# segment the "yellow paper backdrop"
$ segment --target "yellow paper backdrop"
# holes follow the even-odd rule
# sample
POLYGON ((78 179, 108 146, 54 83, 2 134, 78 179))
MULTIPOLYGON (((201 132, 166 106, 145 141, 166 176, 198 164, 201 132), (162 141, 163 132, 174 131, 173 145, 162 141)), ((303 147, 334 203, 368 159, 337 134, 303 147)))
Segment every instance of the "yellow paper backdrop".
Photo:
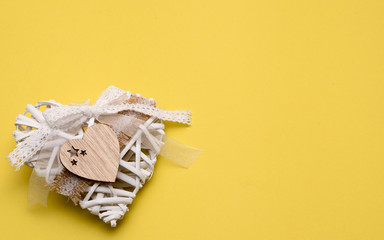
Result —
POLYGON ((1 129, 0 148, 3 159, 0 163, 0 239, 283 239, 384 239, 384 45, 384 1, 327 0, 317 1, 167 1, 116 1, 48 0, 34 1, 0 0, 0 79, 1 129), (4 156, 16 146, 11 135, 15 116, 24 111, 26 104, 53 98, 61 103, 80 102, 89 97, 93 101, 110 84, 154 99, 162 109, 190 109, 193 114, 192 127, 185 127, 175 124, 167 124, 167 135, 184 143, 205 150, 188 171, 163 158, 159 158, 153 178, 138 195, 125 218, 113 230, 88 212, 72 205, 66 198, 53 194, 48 198, 48 208, 27 206, 27 187, 30 170, 26 167, 15 173, 4 156))

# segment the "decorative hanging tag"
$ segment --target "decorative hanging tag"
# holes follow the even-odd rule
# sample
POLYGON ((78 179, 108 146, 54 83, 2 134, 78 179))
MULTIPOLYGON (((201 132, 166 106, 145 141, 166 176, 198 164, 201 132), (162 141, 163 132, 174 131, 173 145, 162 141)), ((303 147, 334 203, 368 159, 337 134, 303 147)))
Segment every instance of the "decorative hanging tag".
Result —
POLYGON ((119 150, 119 143, 115 132, 108 126, 101 124, 97 124, 88 128, 85 132, 83 139, 72 139, 63 144, 60 151, 60 158, 61 162, 65 168, 76 175, 87 179, 106 182, 114 182, 118 171, 120 157, 119 150))

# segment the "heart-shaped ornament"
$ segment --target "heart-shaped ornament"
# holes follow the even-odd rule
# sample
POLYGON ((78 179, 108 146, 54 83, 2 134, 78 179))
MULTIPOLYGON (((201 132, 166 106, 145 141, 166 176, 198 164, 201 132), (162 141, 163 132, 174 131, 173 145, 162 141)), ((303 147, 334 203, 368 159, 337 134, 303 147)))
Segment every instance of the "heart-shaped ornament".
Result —
POLYGON ((111 128, 103 124, 96 124, 87 129, 82 139, 72 139, 63 144, 60 150, 60 159, 65 168, 74 174, 79 176, 85 178, 97 181, 110 182, 114 182, 116 179, 120 159, 119 144, 116 134, 111 128))

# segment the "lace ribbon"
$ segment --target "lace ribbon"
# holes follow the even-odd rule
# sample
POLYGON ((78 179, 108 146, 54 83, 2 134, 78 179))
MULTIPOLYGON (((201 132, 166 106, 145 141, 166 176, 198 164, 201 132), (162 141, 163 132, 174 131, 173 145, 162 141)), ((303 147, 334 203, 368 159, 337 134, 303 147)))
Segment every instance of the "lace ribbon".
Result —
POLYGON ((7 156, 14 167, 18 170, 23 164, 31 159, 46 143, 47 139, 57 135, 71 138, 68 132, 76 133, 86 121, 94 117, 101 115, 115 114, 121 111, 130 110, 138 112, 167 121, 177 122, 190 125, 191 119, 191 114, 189 110, 171 111, 162 109, 144 104, 130 104, 126 101, 131 97, 131 93, 122 90, 114 86, 110 86, 100 95, 93 106, 86 105, 82 104, 78 105, 62 105, 52 101, 42 102, 37 105, 44 105, 48 102, 50 107, 43 114, 33 106, 28 104, 27 109, 32 115, 34 119, 27 118, 23 115, 19 115, 16 119, 16 124, 20 125, 24 125, 28 127, 29 131, 20 131, 16 130, 14 133, 15 138, 18 143, 15 149, 7 156))
POLYGON ((63 130, 82 124, 88 119, 102 115, 112 114, 127 110, 135 111, 167 121, 171 121, 190 125, 191 121, 191 114, 189 110, 172 111, 170 110, 163 110, 156 107, 145 104, 130 104, 125 102, 131 97, 130 92, 126 92, 114 86, 109 86, 98 98, 93 106, 85 105, 72 106, 64 105, 46 110, 43 114, 45 119, 49 126, 63 130))

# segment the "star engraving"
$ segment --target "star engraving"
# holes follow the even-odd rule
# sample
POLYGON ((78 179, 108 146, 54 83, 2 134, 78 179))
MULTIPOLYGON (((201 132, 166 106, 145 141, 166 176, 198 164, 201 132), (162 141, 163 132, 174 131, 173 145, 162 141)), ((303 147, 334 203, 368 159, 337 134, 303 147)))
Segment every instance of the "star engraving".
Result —
POLYGON ((75 164, 77 167, 77 162, 74 158, 71 162, 73 167, 75 164))
POLYGON ((84 156, 87 155, 86 150, 81 150, 81 153, 80 154, 84 156))
POLYGON ((77 149, 72 146, 73 147, 69 150, 66 151, 68 152, 72 155, 69 157, 75 156, 73 155, 78 156, 78 153, 79 149, 77 149))

